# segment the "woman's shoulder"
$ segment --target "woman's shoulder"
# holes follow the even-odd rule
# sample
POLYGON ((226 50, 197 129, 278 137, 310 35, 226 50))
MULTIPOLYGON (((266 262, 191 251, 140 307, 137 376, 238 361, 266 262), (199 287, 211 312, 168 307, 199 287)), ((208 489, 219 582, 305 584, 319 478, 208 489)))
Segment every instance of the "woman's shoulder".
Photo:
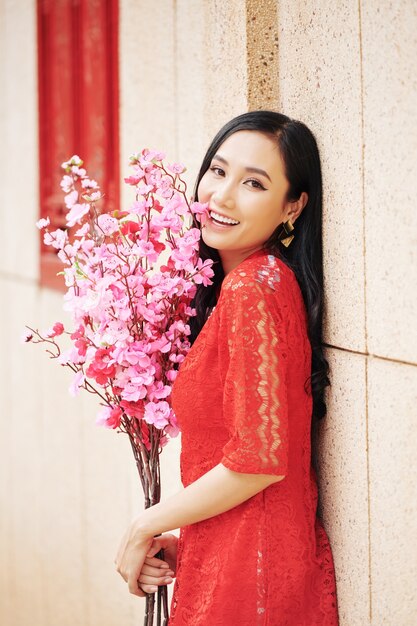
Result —
POLYGON ((223 281, 221 291, 226 294, 238 291, 253 291, 260 294, 264 293, 279 292, 282 297, 288 288, 294 288, 294 283, 298 284, 293 272, 281 259, 266 251, 258 251, 245 259, 231 271, 226 276, 223 281))

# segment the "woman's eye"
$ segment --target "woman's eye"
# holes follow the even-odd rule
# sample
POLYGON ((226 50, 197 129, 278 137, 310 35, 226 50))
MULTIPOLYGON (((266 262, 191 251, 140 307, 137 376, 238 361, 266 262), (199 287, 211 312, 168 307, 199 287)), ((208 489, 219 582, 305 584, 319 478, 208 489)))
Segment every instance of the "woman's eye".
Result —
POLYGON ((210 170, 214 172, 216 175, 217 173, 218 172, 222 172, 224 171, 220 168, 216 166, 212 166, 211 168, 210 166, 210 170))
POLYGON ((251 182, 255 184, 250 186, 265 190, 265 187, 258 181, 254 179, 251 179, 246 182, 251 182))

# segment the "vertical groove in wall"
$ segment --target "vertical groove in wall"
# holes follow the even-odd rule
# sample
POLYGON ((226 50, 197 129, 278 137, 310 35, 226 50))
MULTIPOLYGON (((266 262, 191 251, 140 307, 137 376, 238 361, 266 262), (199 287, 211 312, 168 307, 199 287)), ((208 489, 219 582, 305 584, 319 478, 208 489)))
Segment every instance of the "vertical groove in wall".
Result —
POLYGON ((363 64, 363 44, 362 21, 362 13, 361 0, 358 0, 359 38, 360 64, 361 100, 361 156, 362 178, 362 205, 363 209, 362 228, 362 232, 364 263, 364 330, 366 359, 365 370, 365 394, 366 444, 367 476, 368 525, 368 558, 369 592, 369 620, 372 624, 372 544, 371 521, 371 493, 370 470, 369 445, 369 395, 368 382, 369 352, 367 328, 367 277, 366 234, 366 217, 365 194, 365 160, 364 111, 364 87, 363 64))
POLYGON ((179 88, 178 81, 179 83, 178 70, 179 61, 178 54, 178 37, 177 0, 173 0, 172 12, 173 16, 173 40, 174 70, 174 142, 175 156, 179 155, 180 146, 179 145, 179 129, 180 125, 179 114, 179 105, 178 101, 179 95, 179 88))
POLYGON ((90 582, 93 574, 90 568, 94 569, 94 564, 89 562, 89 552, 88 548, 89 532, 87 502, 88 497, 87 488, 87 473, 85 460, 88 453, 86 446, 85 425, 82 419, 79 425, 79 438, 78 447, 81 452, 78 462, 79 471, 80 507, 81 544, 82 563, 81 570, 81 574, 83 582, 82 587, 85 591, 83 595, 82 602, 84 618, 85 622, 84 626, 90 626, 92 622, 91 615, 91 600, 94 596, 94 590, 90 588, 90 582))
POLYGON ((259 0, 246 0, 247 61, 248 80, 247 91, 248 110, 263 108, 275 109, 277 107, 279 91, 278 74, 278 4, 276 0, 264 0, 261 11, 259 0))

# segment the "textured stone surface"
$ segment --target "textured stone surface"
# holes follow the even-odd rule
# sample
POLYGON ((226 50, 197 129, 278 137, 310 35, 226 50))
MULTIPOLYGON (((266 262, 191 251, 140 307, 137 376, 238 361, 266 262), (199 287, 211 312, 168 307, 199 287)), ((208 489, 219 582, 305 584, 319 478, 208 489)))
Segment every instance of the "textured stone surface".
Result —
MULTIPOLYGON (((81 454, 82 424, 79 418, 80 404, 69 396, 68 389, 71 378, 66 368, 60 367, 45 354, 43 346, 28 346, 27 349, 37 350, 39 379, 33 375, 31 381, 32 386, 37 385, 41 404, 39 414, 31 417, 38 422, 42 435, 39 453, 40 461, 41 489, 39 495, 39 545, 41 549, 42 577, 44 586, 45 626, 52 626, 55 622, 66 626, 87 621, 85 589, 88 584, 85 556, 86 544, 85 527, 83 511, 83 459, 81 454)), ((36 313, 36 324, 40 330, 49 328, 53 319, 62 320, 60 297, 49 290, 42 290, 39 307, 36 313)))
POLYGON ((366 427, 366 357, 332 349, 327 354, 331 369, 331 388, 328 394, 328 412, 323 422, 319 422, 318 435, 316 442, 321 500, 320 512, 331 543, 335 564, 340 622, 340 626, 365 626, 369 624, 369 601, 368 586, 369 566, 366 427))
POLYGON ((221 127, 221 126, 238 114, 244 113, 247 109, 247 65, 246 12, 244 0, 234 0, 228 3, 221 0, 205 0, 206 11, 204 16, 205 24, 204 50, 205 66, 205 105, 204 114, 206 131, 209 142, 221 127))
MULTIPOLYGON (((178 141, 177 132, 176 104, 177 100, 175 25, 174 18, 174 3, 170 0, 162 0, 158 2, 149 2, 145 0, 130 1, 124 0, 120 5, 120 108, 121 150, 121 172, 127 172, 128 157, 133 153, 145 147, 152 149, 164 150, 169 156, 174 155, 178 141)), ((129 190, 123 185, 122 199, 125 204, 131 201, 129 190)))
POLYGON ((330 344, 365 352, 364 263, 362 184, 361 88, 359 22, 358 5, 350 2, 320 2, 308 3, 290 0, 282 0, 278 3, 279 91, 278 109, 290 116, 305 122, 317 137, 321 155, 324 185, 324 260, 327 302, 327 315, 325 339, 330 344))
MULTIPOLYGON (((97 398, 84 393, 72 408, 76 417, 82 424, 82 434, 78 454, 82 462, 82 481, 83 493, 82 512, 84 523, 84 555, 87 583, 85 598, 89 625, 104 624, 108 626, 140 623, 144 603, 127 593, 126 584, 116 571, 114 561, 120 541, 142 500, 141 484, 137 475, 133 456, 127 436, 95 425, 95 419, 99 408, 97 398), (103 589, 113 590, 103 595, 103 589)), ((73 398, 68 398, 69 403, 73 403, 73 398)))
POLYGON ((191 11, 188 0, 179 0, 176 4, 176 15, 175 28, 177 61, 176 70, 177 87, 176 114, 177 143, 174 157, 187 165, 187 170, 183 176, 188 186, 187 195, 191 197, 198 172, 209 140, 206 129, 205 108, 206 96, 205 63, 206 11, 208 10, 204 0, 196 0, 191 11))
POLYGON ((38 163, 37 118, 38 113, 36 64, 37 58, 35 39, 36 34, 35 3, 30 0, 15 2, 0 0, 0 81, 1 85, 0 108, 0 216, 3 236, 0 251, 0 271, 20 279, 38 279, 38 242, 35 222, 39 217, 38 198, 38 163))
POLYGON ((417 480, 415 464, 417 441, 417 367, 370 358, 368 378, 369 384, 369 458, 370 476, 371 550, 372 554, 371 567, 373 623, 383 626, 414 626, 417 609, 415 582, 417 578, 417 550, 416 546, 417 522, 415 507, 417 500, 417 480))
POLYGON ((35 314, 37 302, 34 286, 24 286, 0 279, 2 302, 0 321, 0 343, 2 350, 0 370, 2 389, 2 398, 0 414, 0 456, 1 460, 0 483, 0 552, 2 556, 0 566, 1 599, 0 604, 0 623, 10 626, 33 623, 44 624, 44 600, 41 573, 42 552, 40 543, 39 502, 42 486, 40 478, 40 446, 43 434, 40 419, 41 397, 33 373, 37 371, 39 360, 35 347, 21 344, 20 338, 24 325, 35 314))
POLYGON ((417 312, 417 212, 415 207, 417 191, 417 180, 415 164, 417 149, 417 81, 414 63, 410 61, 417 56, 417 4, 410 0, 400 0, 394 3, 387 0, 376 3, 364 0, 362 13, 365 152, 366 264, 367 294, 367 327, 369 351, 374 354, 417 363, 417 332, 415 332, 417 312))
POLYGON ((277 101, 279 92, 278 71, 278 24, 277 13, 278 3, 274 0, 265 0, 261 3, 257 0, 246 0, 247 35, 248 92, 248 106, 250 110, 259 109, 274 109, 277 101))

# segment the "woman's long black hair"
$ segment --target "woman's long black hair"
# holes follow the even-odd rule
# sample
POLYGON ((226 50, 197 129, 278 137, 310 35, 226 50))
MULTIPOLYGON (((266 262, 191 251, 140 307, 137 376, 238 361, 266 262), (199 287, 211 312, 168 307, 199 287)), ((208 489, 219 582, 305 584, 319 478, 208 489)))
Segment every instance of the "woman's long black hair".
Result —
MULTIPOLYGON (((308 201, 295 224, 295 237, 287 249, 278 238, 279 226, 263 246, 273 254, 281 258, 294 272, 300 286, 307 312, 308 322, 308 334, 312 349, 312 363, 311 386, 313 401, 313 416, 320 419, 327 412, 324 397, 325 387, 330 384, 328 376, 329 366, 324 356, 322 342, 323 298, 322 235, 322 179, 319 153, 315 137, 305 124, 277 112, 266 110, 258 110, 238 115, 221 128, 214 138, 207 151, 198 174, 194 190, 194 200, 198 201, 198 186, 203 176, 210 166, 212 159, 221 145, 229 136, 238 131, 249 130, 261 132, 276 141, 285 166, 285 174, 289 182, 288 201, 298 200, 302 192, 308 193, 308 201)), ((198 314, 191 320, 191 342, 196 339, 217 299, 224 274, 218 251, 207 246, 201 238, 199 252, 201 259, 215 259, 213 283, 209 288, 199 284, 193 303, 198 314)))

